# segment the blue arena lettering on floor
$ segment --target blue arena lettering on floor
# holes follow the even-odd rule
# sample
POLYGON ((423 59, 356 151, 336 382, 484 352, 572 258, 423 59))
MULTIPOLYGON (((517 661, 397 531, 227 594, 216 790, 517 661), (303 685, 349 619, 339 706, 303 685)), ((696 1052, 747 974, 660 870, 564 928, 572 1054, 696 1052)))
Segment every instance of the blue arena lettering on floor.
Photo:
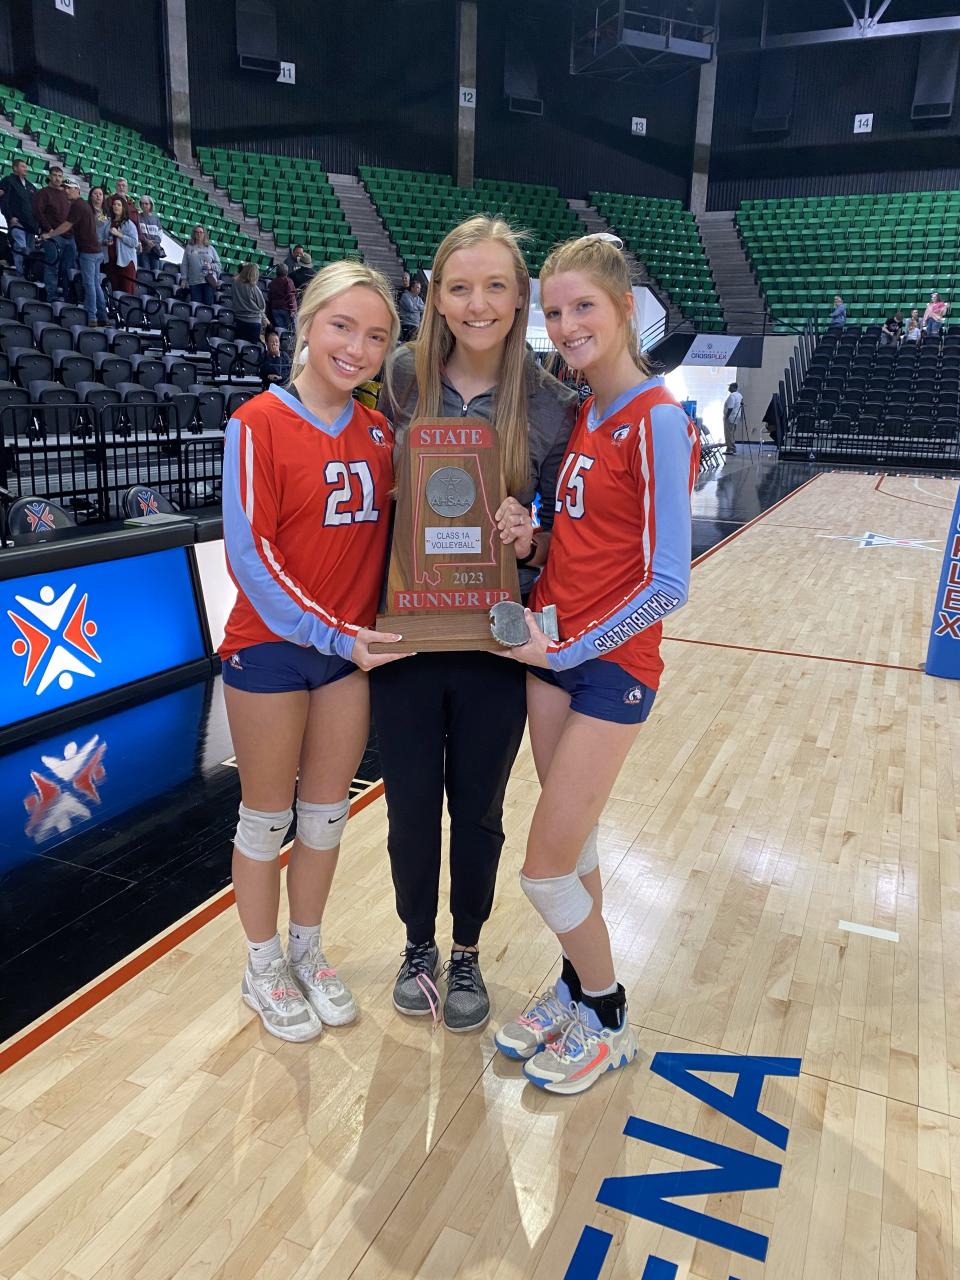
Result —
MULTIPOLYGON (((775 1188, 779 1185, 783 1164, 631 1116, 624 1127, 625 1136, 708 1163, 712 1168, 605 1178, 597 1195, 598 1203, 760 1262, 765 1261, 769 1238, 753 1231, 672 1202, 675 1198, 775 1188)), ((760 1096, 766 1077, 798 1077, 801 1063, 799 1058, 673 1053, 657 1053, 649 1069, 780 1150, 786 1151, 789 1129, 759 1109, 760 1096), (736 1086, 730 1094, 700 1077, 706 1073, 736 1076, 736 1086)), ((613 1238, 612 1234, 587 1225, 582 1234, 563 1280, 598 1280, 613 1238)), ((676 1280, 678 1264, 650 1254, 640 1280, 676 1280)))

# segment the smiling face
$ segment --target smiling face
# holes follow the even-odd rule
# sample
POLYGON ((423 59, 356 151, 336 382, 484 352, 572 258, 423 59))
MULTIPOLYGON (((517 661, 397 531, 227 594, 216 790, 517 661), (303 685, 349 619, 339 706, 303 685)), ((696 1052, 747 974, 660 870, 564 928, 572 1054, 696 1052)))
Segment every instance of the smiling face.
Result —
POLYGON ((632 295, 625 295, 621 306, 587 273, 579 271, 566 271, 551 276, 542 284, 541 297, 548 335, 570 368, 580 371, 619 358, 627 343, 628 321, 633 305, 632 295))
POLYGON ((355 284, 320 308, 312 319, 307 335, 308 351, 308 364, 311 374, 337 393, 350 393, 352 389, 375 375, 383 363, 389 343, 391 318, 385 302, 373 289, 355 284))
POLYGON ((440 282, 434 296, 436 309, 445 319, 456 342, 475 352, 489 351, 506 341, 523 301, 510 251, 502 244, 492 240, 453 252, 444 265, 440 282))

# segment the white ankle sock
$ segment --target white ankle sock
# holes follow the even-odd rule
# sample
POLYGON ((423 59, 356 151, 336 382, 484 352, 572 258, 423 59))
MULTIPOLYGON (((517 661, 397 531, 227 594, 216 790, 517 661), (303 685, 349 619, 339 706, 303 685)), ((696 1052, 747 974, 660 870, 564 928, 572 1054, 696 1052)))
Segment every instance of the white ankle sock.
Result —
POLYGON ((263 972, 273 963, 284 956, 279 933, 276 933, 273 938, 263 942, 247 942, 251 967, 254 971, 263 972))
POLYGON ((595 998, 601 998, 610 995, 615 994, 617 990, 617 982, 615 981, 605 989, 598 991, 589 990, 585 987, 581 988, 583 994, 595 998))
POLYGON ((314 938, 320 939, 321 931, 321 925, 300 925, 291 921, 289 925, 288 944, 288 954, 292 963, 296 963, 306 955, 314 938))

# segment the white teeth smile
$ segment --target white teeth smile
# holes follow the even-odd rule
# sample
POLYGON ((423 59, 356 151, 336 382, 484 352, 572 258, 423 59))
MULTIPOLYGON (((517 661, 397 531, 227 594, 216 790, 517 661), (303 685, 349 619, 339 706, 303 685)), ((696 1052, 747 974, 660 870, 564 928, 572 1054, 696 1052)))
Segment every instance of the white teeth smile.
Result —
POLYGON ((468 321, 464 322, 468 328, 483 329, 489 327, 496 323, 493 319, 488 321, 478 322, 474 322, 468 321))
POLYGON ((359 365, 350 364, 335 357, 332 357, 333 363, 347 375, 352 375, 358 372, 360 367, 359 365))
POLYGON ((589 340, 589 336, 577 340, 569 341, 564 344, 568 350, 573 350, 583 346, 589 340))

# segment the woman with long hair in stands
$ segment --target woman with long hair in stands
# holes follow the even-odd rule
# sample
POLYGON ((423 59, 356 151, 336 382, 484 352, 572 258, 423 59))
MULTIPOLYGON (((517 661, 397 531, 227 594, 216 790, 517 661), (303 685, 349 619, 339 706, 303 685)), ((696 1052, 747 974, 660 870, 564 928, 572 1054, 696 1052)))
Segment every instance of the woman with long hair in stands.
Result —
POLYGON ((698 471, 699 444, 695 427, 658 377, 652 377, 637 342, 630 271, 616 238, 601 234, 570 241, 551 252, 540 273, 541 298, 548 335, 570 367, 582 371, 594 392, 581 408, 558 480, 556 517, 546 567, 533 592, 532 606, 557 605, 560 641, 549 641, 528 613, 531 639, 507 655, 526 666, 531 745, 542 790, 528 836, 520 886, 557 939, 563 953, 561 974, 528 1012, 500 1028, 495 1039, 502 1054, 524 1061, 525 1076, 541 1089, 562 1094, 580 1093, 607 1071, 626 1065, 636 1057, 637 1041, 628 1019, 624 986, 618 983, 603 913, 596 825, 627 755, 651 709, 662 671, 661 619, 685 604, 689 582, 691 546, 690 494, 698 471))
POLYGON ((109 225, 106 229, 105 240, 107 251, 106 273, 114 294, 124 293, 133 295, 136 291, 136 277, 139 236, 137 225, 130 219, 126 203, 120 195, 113 195, 108 202, 109 225))
MULTIPOLYGON (((374 674, 370 685, 389 814, 388 846, 398 913, 406 929, 406 943, 392 998, 400 1014, 439 1016, 451 1031, 472 1031, 486 1024, 490 1005, 479 965, 479 934, 490 913, 503 840, 502 811, 506 784, 521 741, 525 720, 523 669, 485 652, 423 653, 374 674), (452 945, 444 997, 436 989, 441 961, 436 936, 441 853, 441 818, 445 794, 450 816, 450 882, 452 945)), ((576 397, 542 369, 525 345, 531 282, 521 249, 522 237, 501 219, 477 215, 448 233, 436 253, 417 342, 399 349, 390 362, 382 406, 396 429, 398 459, 412 422, 443 416, 476 416, 489 420, 497 431, 508 496, 496 513, 501 539, 515 550, 523 590, 529 590, 549 540, 558 467, 575 417, 576 397), (538 491, 542 499, 539 530, 534 534, 530 506, 538 491)))
POLYGON ((349 811, 349 788, 367 741, 369 725, 368 669, 397 659, 368 649, 383 576, 393 482, 392 431, 383 415, 354 401, 353 388, 378 372, 400 329, 390 285, 378 272, 358 263, 340 262, 321 271, 306 292, 298 320, 292 380, 286 388, 277 384, 240 407, 226 429, 223 492, 224 533, 228 566, 239 592, 221 647, 225 700, 243 792, 233 850, 233 882, 248 953, 241 994, 271 1034, 292 1042, 313 1039, 326 1024, 346 1024, 358 1013, 355 999, 324 953, 320 928, 349 811), (295 813, 297 826, 286 879, 290 913, 288 950, 285 954, 278 931, 280 888, 279 856, 295 813))

